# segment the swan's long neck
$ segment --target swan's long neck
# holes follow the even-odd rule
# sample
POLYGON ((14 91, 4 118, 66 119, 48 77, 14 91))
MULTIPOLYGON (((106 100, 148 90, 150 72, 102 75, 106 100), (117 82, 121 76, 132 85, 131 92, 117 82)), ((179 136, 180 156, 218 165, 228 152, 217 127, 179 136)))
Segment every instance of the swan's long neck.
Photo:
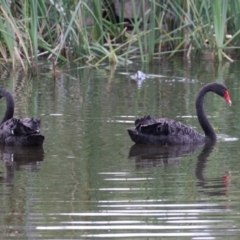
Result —
POLYGON ((11 93, 4 89, 5 90, 0 91, 0 96, 5 98, 7 107, 6 108, 5 114, 2 121, 0 125, 6 121, 7 120, 12 118, 14 113, 14 100, 11 94, 11 93))
POLYGON ((216 135, 213 128, 208 119, 205 113, 203 105, 204 97, 205 96, 207 92, 211 91, 211 89, 210 87, 206 87, 202 89, 201 89, 196 99, 196 109, 198 120, 204 132, 207 139, 214 141, 216 140, 216 135))

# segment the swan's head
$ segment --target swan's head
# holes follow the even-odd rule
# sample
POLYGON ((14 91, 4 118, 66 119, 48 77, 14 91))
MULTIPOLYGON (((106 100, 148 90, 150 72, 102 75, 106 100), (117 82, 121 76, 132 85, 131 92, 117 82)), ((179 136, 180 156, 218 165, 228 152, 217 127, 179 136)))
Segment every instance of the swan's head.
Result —
POLYGON ((204 96, 205 93, 210 91, 215 93, 220 96, 223 97, 230 106, 232 105, 232 101, 231 101, 229 93, 227 88, 223 83, 213 82, 214 83, 210 83, 206 85, 202 88, 198 94, 198 96, 197 98, 201 96, 204 96))
POLYGON ((230 98, 230 96, 227 88, 224 84, 215 82, 213 83, 211 83, 205 86, 208 87, 206 88, 210 87, 211 91, 215 92, 215 93, 224 98, 229 105, 230 107, 232 103, 232 102, 230 98))

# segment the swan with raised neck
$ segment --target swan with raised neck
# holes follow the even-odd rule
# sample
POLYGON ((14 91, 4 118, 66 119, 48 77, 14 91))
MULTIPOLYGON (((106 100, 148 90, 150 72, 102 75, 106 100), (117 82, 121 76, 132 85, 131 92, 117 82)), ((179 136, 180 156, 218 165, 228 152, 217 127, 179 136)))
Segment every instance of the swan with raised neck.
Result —
POLYGON ((216 141, 216 135, 213 128, 208 119, 205 113, 203 105, 203 101, 205 96, 208 92, 212 92, 220 96, 226 100, 229 105, 232 103, 230 97, 227 87, 221 83, 214 82, 206 85, 200 90, 197 96, 195 105, 197 114, 198 120, 204 132, 204 135, 199 133, 193 128, 172 119, 166 118, 155 119, 148 115, 142 118, 136 119, 135 124, 135 129, 128 129, 129 135, 133 142, 137 143, 146 144, 155 144, 166 145, 181 144, 202 143, 210 141, 216 141))
POLYGON ((29 146, 41 146, 44 141, 44 136, 40 134, 40 127, 41 123, 39 119, 29 118, 13 118, 14 112, 14 100, 12 94, 7 90, 3 88, 0 88, 0 98, 5 98, 6 102, 6 110, 3 118, 0 125, 0 144, 12 145, 29 146))

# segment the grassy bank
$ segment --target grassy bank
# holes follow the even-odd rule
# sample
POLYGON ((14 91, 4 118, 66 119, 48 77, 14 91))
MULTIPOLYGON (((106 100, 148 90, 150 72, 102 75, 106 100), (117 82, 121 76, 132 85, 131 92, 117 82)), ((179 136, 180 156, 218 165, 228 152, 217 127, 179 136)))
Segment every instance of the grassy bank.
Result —
POLYGON ((26 62, 32 67, 41 57, 55 62, 64 61, 83 61, 87 64, 98 65, 107 60, 111 63, 124 63, 137 60, 144 62, 149 62, 166 54, 170 57, 179 52, 183 52, 187 56, 205 51, 210 51, 213 57, 217 57, 221 62, 224 57, 231 61, 231 52, 238 52, 240 39, 239 34, 240 30, 240 0, 231 1, 227 0, 155 0, 150 1, 139 0, 137 5, 134 0, 128 0, 131 7, 131 19, 126 23, 123 1, 119 1, 118 8, 114 9, 111 0, 102 1, 98 0, 71 0, 67 1, 55 0, 48 1, 42 0, 35 1, 29 0, 13 1, 2 0, 0 7, 0 57, 3 62, 10 62, 14 68, 19 65, 26 66, 26 62))

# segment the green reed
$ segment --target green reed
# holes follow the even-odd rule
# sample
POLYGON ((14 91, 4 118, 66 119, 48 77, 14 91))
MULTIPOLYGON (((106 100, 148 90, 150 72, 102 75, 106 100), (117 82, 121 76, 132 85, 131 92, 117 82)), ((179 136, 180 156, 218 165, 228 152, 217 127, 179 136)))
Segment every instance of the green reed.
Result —
POLYGON ((150 62, 164 54, 170 57, 180 52, 186 53, 187 58, 198 52, 209 51, 221 61, 224 57, 231 61, 231 53, 239 51, 240 35, 240 0, 233 1, 223 0, 153 0, 149 1, 143 0, 130 0, 131 6, 131 19, 129 19, 130 30, 125 27, 124 18, 126 14, 124 7, 124 1, 117 0, 119 8, 116 15, 111 7, 114 0, 76 0, 62 1, 58 0, 48 1, 42 0, 36 1, 28 0, 16 1, 1 0, 0 9, 0 58, 6 62, 12 62, 13 68, 20 65, 25 68, 26 64, 31 66, 43 57, 56 63, 60 61, 81 61, 94 66, 107 61, 114 64, 121 62, 126 63, 134 61, 150 62))
POLYGON ((224 41, 226 32, 226 27, 227 27, 226 23, 227 19, 227 14, 228 0, 213 0, 211 1, 213 13, 213 22, 215 33, 215 38, 218 56, 218 57, 221 62, 223 54, 224 41))

